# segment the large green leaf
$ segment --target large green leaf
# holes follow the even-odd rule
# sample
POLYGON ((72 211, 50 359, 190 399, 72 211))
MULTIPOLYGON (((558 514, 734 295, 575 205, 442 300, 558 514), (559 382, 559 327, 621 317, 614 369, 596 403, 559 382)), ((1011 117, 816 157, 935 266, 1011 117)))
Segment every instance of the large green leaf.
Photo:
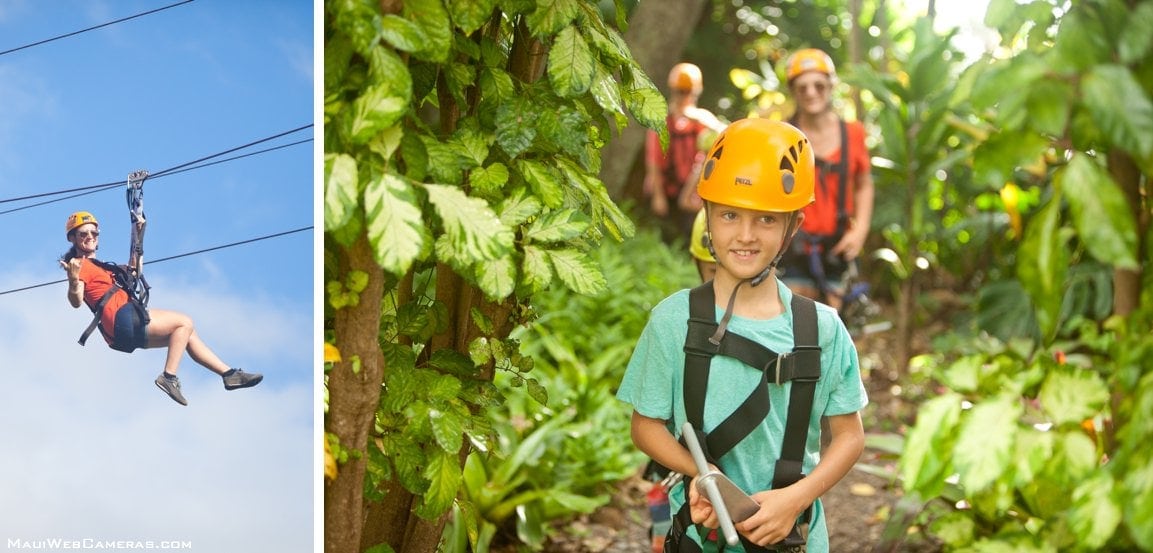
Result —
POLYGON ((526 245, 524 249, 523 279, 525 283, 534 293, 545 289, 551 284, 553 277, 553 272, 546 250, 532 245, 526 245))
POLYGON ((427 38, 422 49, 414 53, 418 58, 437 63, 442 63, 448 60, 453 43, 452 25, 448 14, 441 0, 404 0, 403 7, 405 16, 420 26, 427 38))
POLYGON ((1077 153, 1066 167, 1059 169, 1054 177, 1055 184, 1063 193, 1068 200, 1076 229, 1089 252, 1101 262, 1110 263, 1119 268, 1138 269, 1136 260, 1137 240, 1136 224, 1131 210, 1122 191, 1105 170, 1085 154, 1077 153))
POLYGON ((442 222, 449 246, 459 259, 476 261, 499 258, 511 250, 514 236, 511 230, 503 225, 487 203, 480 199, 468 197, 459 187, 435 184, 423 184, 429 195, 429 200, 433 205, 442 222))
POLYGON ((1055 137, 1060 137, 1064 135, 1069 119, 1071 106, 1073 99, 1073 88, 1071 84, 1065 81, 1055 80, 1040 80, 1029 89, 1026 105, 1030 116, 1028 122, 1030 127, 1041 133, 1055 137))
POLYGON ((448 511, 457 495, 463 479, 457 451, 452 452, 436 449, 428 455, 427 464, 424 469, 423 475, 429 482, 429 486, 424 495, 424 502, 417 508, 416 513, 423 518, 430 519, 437 517, 448 511))
POLYGON ((326 231, 342 227, 352 215, 358 204, 358 176, 356 160, 346 154, 331 154, 325 153, 325 176, 324 227, 326 231))
POLYGON ((563 203, 564 191, 562 183, 559 176, 552 167, 541 162, 532 160, 519 160, 515 166, 522 175, 538 198, 548 207, 557 208, 563 203))
POLYGON ((899 471, 906 490, 916 492, 925 497, 932 497, 939 494, 944 485, 944 480, 951 471, 952 446, 951 441, 955 433, 961 410, 961 396, 950 391, 940 396, 927 400, 918 410, 916 423, 907 436, 904 449, 899 462, 899 471))
POLYGON ((511 255, 507 254, 499 258, 491 260, 484 260, 476 265, 475 276, 478 287, 490 298, 496 300, 504 299, 514 292, 516 281, 516 267, 511 255))
POLYGON ((1070 75, 1078 74, 1090 69, 1095 65, 1107 62, 1112 57, 1109 34, 1102 21, 1087 10, 1071 10, 1062 17, 1055 41, 1048 57, 1051 70, 1070 75))
POLYGON ((497 209, 502 223, 511 228, 523 223, 541 211, 542 204, 538 198, 529 194, 523 186, 518 186, 504 197, 497 209))
POLYGON ((1153 100, 1127 67, 1112 64, 1093 67, 1084 77, 1081 83, 1081 96, 1093 118, 1111 144, 1122 148, 1139 158, 1148 158, 1153 152, 1153 100))
POLYGON ((418 257, 427 242, 431 240, 423 220, 415 192, 409 184, 395 175, 385 174, 368 184, 365 190, 365 206, 368 237, 374 251, 377 263, 386 270, 396 275, 403 275, 418 257))
POLYGON ((533 35, 542 38, 552 36, 570 24, 578 15, 579 7, 575 0, 536 0, 536 9, 527 15, 526 22, 533 35))
POLYGON ((501 104, 496 113, 496 141, 510 158, 515 158, 529 149, 537 132, 536 126, 537 110, 527 98, 517 97, 501 104))
POLYGON ((448 0, 449 10, 453 21, 463 34, 467 35, 483 26, 492 15, 497 3, 497 0, 448 0))
POLYGON ((327 2, 326 7, 333 15, 332 20, 333 26, 344 34, 350 41, 357 52, 364 53, 376 45, 379 37, 378 27, 374 23, 379 14, 374 3, 364 0, 347 0, 336 2, 327 2))
POLYGON ((603 274, 588 254, 573 249, 564 249, 560 250, 547 250, 549 259, 556 270, 556 274, 564 284, 577 293, 587 295, 596 295, 606 290, 607 284, 603 274))
POLYGON ((623 95, 626 107, 636 120, 646 127, 667 132, 666 119, 668 107, 664 97, 644 74, 638 68, 630 67, 629 72, 631 85, 625 90, 623 95))
POLYGON ((582 213, 572 209, 563 209, 545 214, 537 219, 524 231, 525 238, 537 242, 565 242, 582 234, 588 229, 589 225, 588 217, 582 213))
POLYGON ((389 44, 399 50, 407 52, 417 52, 427 43, 428 38, 422 27, 410 20, 393 14, 386 14, 381 17, 381 37, 389 44))
MULTIPOLYGON (((454 403, 446 402, 443 407, 435 406, 430 409, 428 414, 434 437, 438 446, 445 451, 452 452, 458 451, 462 445, 465 425, 467 418, 467 411, 461 414, 459 406, 454 403)), ((459 384, 459 380, 451 378, 459 384)))
POLYGON ((1017 268, 1018 280, 1032 299, 1038 324, 1043 336, 1052 338, 1059 325, 1058 317, 1063 300, 1066 275, 1069 263, 1069 254, 1066 245, 1068 237, 1061 227, 1060 195, 1055 195, 1051 201, 1039 210, 1029 222, 1018 253, 1017 268))
POLYGON ((1124 518, 1133 535, 1136 542, 1146 550, 1153 550, 1153 465, 1144 460, 1130 464, 1129 470, 1124 477, 1124 487, 1127 497, 1129 508, 1124 511, 1124 518))
POLYGON ((379 133, 395 124, 407 111, 411 97, 411 90, 396 86, 393 81, 387 81, 369 87, 353 102, 351 111, 346 117, 349 138, 356 144, 363 144, 370 141, 379 133))
POLYGON ((1016 280, 1003 280, 988 283, 980 289, 977 299, 977 322, 980 329, 1004 341, 1008 341, 1014 338, 1023 338, 1030 339, 1039 338, 1037 318, 1030 297, 1022 284, 1016 280))
POLYGON ((549 80, 557 95, 563 98, 575 97, 589 91, 595 72, 594 58, 587 42, 575 26, 567 26, 557 34, 549 51, 547 69, 549 80))
POLYGON ((1086 480, 1080 483, 1073 492, 1073 503, 1069 516, 1069 525, 1077 539, 1078 546, 1093 550, 1101 548, 1114 534, 1122 519, 1122 506, 1116 496, 1113 477, 1107 471, 1097 471, 1086 480))
POLYGON ((953 455, 960 477, 960 483, 965 489, 967 494, 973 494, 991 486, 1011 465, 1011 455, 1017 430, 1017 422, 1022 414, 1018 398, 1002 397, 991 399, 973 407, 964 418, 953 455))
POLYGON ((1057 424, 1077 424, 1094 416, 1102 410, 1109 398, 1109 393, 1105 384, 1096 373, 1084 370, 1065 369, 1050 371, 1043 384, 1039 396, 1042 407, 1050 419, 1057 424))
POLYGON ((479 195, 489 197, 498 197, 504 185, 508 182, 509 176, 508 168, 503 163, 495 163, 485 167, 477 168, 470 172, 469 177, 469 183, 473 191, 479 195))
POLYGON ((1127 14, 1127 23, 1118 39, 1118 60, 1122 65, 1135 64, 1153 52, 1153 43, 1150 39, 1153 34, 1153 3, 1144 2, 1139 4, 1127 14))

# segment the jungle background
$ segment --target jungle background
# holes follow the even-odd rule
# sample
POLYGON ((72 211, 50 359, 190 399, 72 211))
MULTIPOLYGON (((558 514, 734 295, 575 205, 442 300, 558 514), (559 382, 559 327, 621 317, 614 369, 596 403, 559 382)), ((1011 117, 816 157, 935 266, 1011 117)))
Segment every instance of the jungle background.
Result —
POLYGON ((833 551, 976 551, 1153 550, 1153 464, 1145 445, 1153 434, 1153 359, 1148 183, 1153 159, 1153 2, 1134 0, 990 0, 984 20, 1000 40, 975 60, 960 55, 949 32, 934 31, 934 2, 921 14, 897 0, 587 2, 579 0, 328 0, 324 6, 325 244, 325 546, 327 553, 466 551, 646 551, 643 458, 629 441, 628 408, 612 396, 651 306, 697 279, 684 246, 662 244, 639 199, 642 133, 664 124, 663 76, 678 60, 698 63, 706 76, 701 105, 732 121, 745 116, 781 117, 791 111, 781 90, 780 60, 798 47, 818 47, 832 54, 839 70, 838 109, 870 129, 877 201, 865 273, 888 330, 861 336, 857 342, 872 403, 863 413, 869 441, 861 463, 828 497, 833 551))

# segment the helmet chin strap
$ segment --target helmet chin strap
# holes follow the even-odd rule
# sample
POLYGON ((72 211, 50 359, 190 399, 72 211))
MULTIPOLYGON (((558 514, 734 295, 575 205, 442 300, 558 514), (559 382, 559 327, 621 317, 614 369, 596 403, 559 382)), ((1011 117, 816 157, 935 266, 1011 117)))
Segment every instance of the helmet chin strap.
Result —
MULTIPOLYGON (((714 345, 719 346, 727 329, 728 324, 732 316, 738 290, 745 282, 749 282, 751 287, 756 287, 767 279, 776 267, 789 247, 794 236, 799 229, 800 219, 796 212, 792 212, 782 246, 775 257, 768 266, 751 279, 741 279, 736 285, 728 300, 726 309, 716 331, 708 340, 714 345)), ((712 250, 711 239, 709 245, 710 251, 719 262, 719 258, 712 250)))

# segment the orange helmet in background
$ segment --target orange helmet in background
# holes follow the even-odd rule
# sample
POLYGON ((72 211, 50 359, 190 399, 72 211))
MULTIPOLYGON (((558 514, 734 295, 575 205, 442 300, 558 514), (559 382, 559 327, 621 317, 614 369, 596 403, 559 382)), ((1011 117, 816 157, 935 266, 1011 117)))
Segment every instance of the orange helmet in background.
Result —
POLYGON ((790 55, 786 62, 786 80, 791 83, 794 78, 807 71, 817 71, 826 74, 832 79, 836 79, 835 67, 830 56, 823 51, 818 49, 810 48, 800 50, 790 55))
POLYGON ((73 230, 84 224, 91 223, 97 226, 98 229, 99 224, 94 215, 86 211, 78 211, 69 215, 66 224, 66 238, 68 238, 73 230))
POLYGON ((760 211, 791 212, 800 210, 814 201, 815 179, 814 153, 807 137, 797 128, 784 122, 755 118, 749 118, 732 123, 722 132, 708 152, 698 185, 698 193, 702 199, 714 203, 760 211))
POLYGON ((702 73, 699 67, 690 63, 677 63, 670 71, 668 78, 669 90, 698 94, 703 90, 702 79, 702 73))

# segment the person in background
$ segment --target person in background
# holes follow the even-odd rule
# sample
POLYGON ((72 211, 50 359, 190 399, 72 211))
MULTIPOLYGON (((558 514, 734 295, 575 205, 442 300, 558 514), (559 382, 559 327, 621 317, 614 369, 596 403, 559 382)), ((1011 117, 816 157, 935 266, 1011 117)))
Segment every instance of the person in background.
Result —
POLYGON ((805 218, 801 230, 781 264, 783 281, 796 293, 819 300, 839 310, 844 296, 845 274, 861 254, 870 228, 874 204, 874 190, 869 153, 865 143, 865 130, 861 122, 844 120, 833 109, 832 92, 837 80, 833 62, 825 52, 817 49, 802 49, 787 58, 785 69, 789 91, 796 105, 796 111, 790 122, 804 133, 810 141, 816 157, 817 176, 816 201, 804 210, 805 218))
POLYGON ((703 157, 699 144, 702 133, 708 130, 718 132, 726 126, 711 112, 696 105, 703 89, 701 69, 690 63, 678 63, 671 70, 668 77, 669 96, 666 122, 669 135, 668 151, 662 150, 658 133, 649 129, 646 138, 644 194, 650 199, 650 208, 654 215, 662 219, 662 235, 667 242, 688 238, 696 209, 686 210, 680 207, 681 192, 691 180, 691 174, 703 157))

